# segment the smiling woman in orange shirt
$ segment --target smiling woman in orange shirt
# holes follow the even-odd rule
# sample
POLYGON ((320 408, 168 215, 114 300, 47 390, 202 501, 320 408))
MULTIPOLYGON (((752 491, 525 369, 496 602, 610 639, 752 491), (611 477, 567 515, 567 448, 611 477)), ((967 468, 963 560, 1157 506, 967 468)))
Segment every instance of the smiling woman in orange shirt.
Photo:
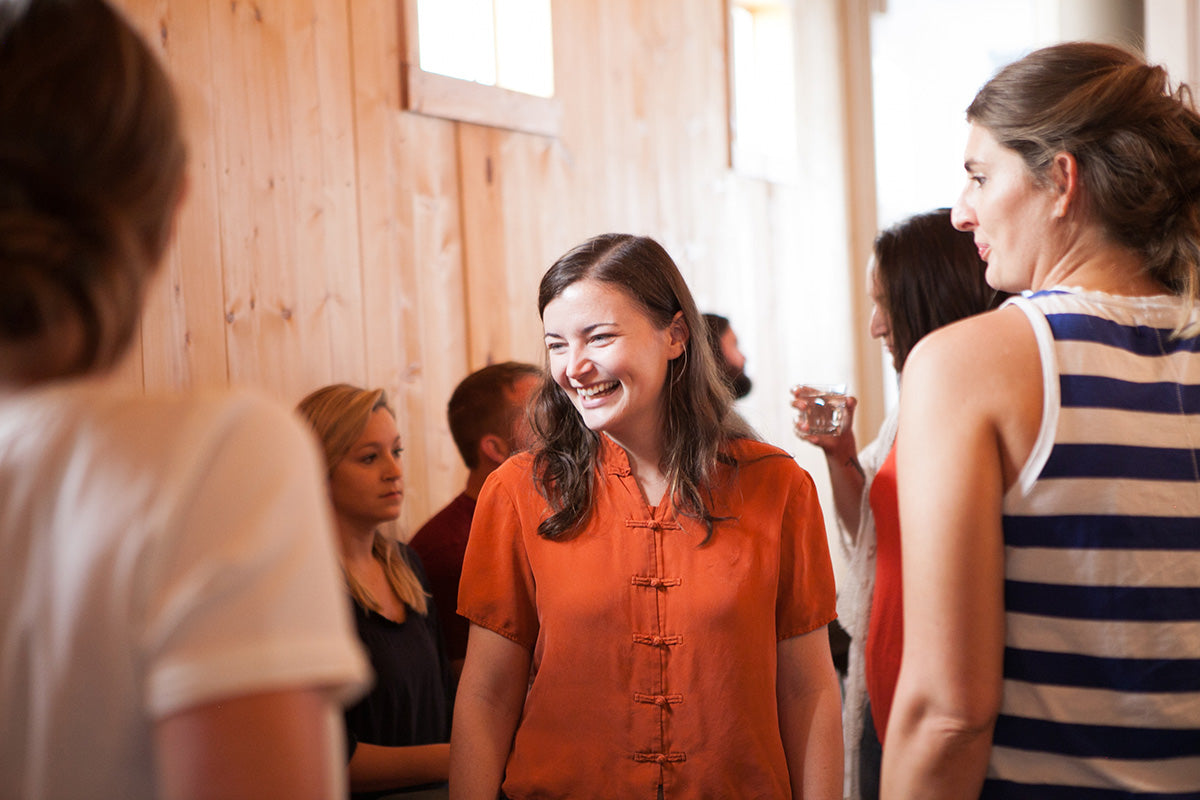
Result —
POLYGON ((652 239, 613 234, 593 238, 566 254, 543 277, 539 296, 549 367, 532 412, 539 443, 492 473, 480 496, 464 568, 458 611, 472 622, 467 658, 457 700, 451 750, 451 796, 457 798, 598 798, 837 798, 841 790, 840 697, 824 627, 834 618, 834 587, 822 517, 812 480, 786 453, 758 441, 732 408, 692 297, 671 257, 652 239))

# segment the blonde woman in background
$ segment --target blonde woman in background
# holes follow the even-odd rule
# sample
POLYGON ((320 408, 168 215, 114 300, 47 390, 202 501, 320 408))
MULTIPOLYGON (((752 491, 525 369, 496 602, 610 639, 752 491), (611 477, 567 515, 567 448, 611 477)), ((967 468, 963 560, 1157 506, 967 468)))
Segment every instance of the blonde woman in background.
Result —
POLYGON ((435 609, 418 556, 406 545, 381 533, 379 526, 398 518, 404 493, 400 438, 393 413, 382 390, 339 384, 321 388, 303 399, 297 408, 316 432, 324 451, 342 568, 351 598, 358 633, 370 656, 377 680, 369 694, 346 712, 350 784, 354 800, 418 792, 428 797, 444 796, 444 784, 448 776, 450 703, 448 663, 435 609))

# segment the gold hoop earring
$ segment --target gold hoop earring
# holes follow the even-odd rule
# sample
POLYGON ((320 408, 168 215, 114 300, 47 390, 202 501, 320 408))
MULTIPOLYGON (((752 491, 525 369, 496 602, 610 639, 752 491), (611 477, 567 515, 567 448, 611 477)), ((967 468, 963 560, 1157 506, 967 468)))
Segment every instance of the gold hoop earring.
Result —
POLYGON ((672 377, 672 385, 678 383, 686 370, 687 364, 688 352, 685 346, 681 355, 672 360, 671 364, 680 363, 681 358, 682 360, 681 365, 672 377))

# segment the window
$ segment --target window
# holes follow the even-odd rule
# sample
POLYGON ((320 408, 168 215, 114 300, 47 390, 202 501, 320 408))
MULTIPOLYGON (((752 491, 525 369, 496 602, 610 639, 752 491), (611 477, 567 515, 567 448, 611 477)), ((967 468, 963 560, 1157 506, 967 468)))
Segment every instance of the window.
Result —
POLYGON ((730 0, 729 29, 731 166, 740 173, 782 182, 794 180, 797 167, 795 74, 791 0, 730 0))
MULTIPOLYGON (((1057 34, 1057 5, 1031 0, 977 0, 969 4, 956 0, 888 0, 885 12, 874 16, 871 27, 878 218, 881 229, 911 215, 954 204, 967 178, 961 165, 968 128, 964 112, 978 90, 999 68, 1034 49, 1054 41, 1057 34)), ((888 407, 898 402, 898 384, 894 379, 890 360, 884 360, 885 386, 888 407)))
POLYGON ((404 107, 409 111, 474 123, 552 136, 559 132, 560 112, 554 93, 552 37, 550 0, 402 0, 405 56, 403 67, 404 107))
POLYGON ((965 110, 978 90, 1000 67, 1057 38, 1057 6, 1033 0, 977 0, 969 5, 957 0, 888 0, 885 12, 874 16, 872 23, 872 60, 879 225, 884 227, 910 215, 954 204, 965 180, 961 162, 967 133, 965 110))

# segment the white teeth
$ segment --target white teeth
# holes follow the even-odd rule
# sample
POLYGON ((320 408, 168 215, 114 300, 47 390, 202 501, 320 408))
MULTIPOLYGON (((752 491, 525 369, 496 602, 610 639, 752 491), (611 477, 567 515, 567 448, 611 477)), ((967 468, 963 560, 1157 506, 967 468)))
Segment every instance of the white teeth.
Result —
POLYGON ((581 387, 577 388, 578 394, 585 399, 589 399, 597 395, 605 393, 615 388, 619 384, 615 380, 601 384, 594 385, 590 387, 581 387))

